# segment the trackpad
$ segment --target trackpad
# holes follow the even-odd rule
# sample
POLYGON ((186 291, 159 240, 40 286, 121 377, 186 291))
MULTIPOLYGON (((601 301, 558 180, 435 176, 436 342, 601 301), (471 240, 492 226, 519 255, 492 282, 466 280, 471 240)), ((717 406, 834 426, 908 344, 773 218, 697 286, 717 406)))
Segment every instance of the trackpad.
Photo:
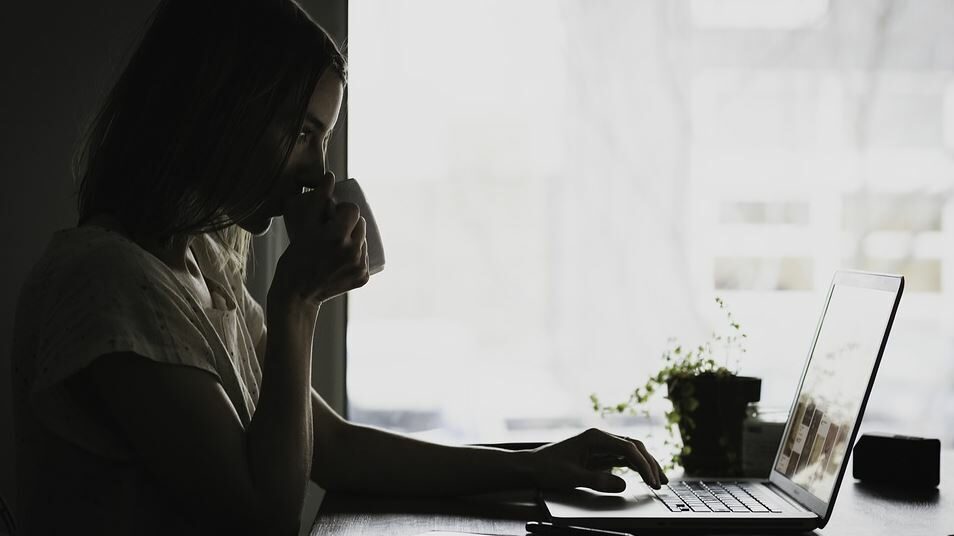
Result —
POLYGON ((584 488, 579 488, 566 492, 544 492, 545 506, 553 518, 608 518, 631 517, 656 517, 670 513, 668 509, 657 499, 650 488, 642 482, 627 478, 627 489, 620 493, 603 493, 584 488))

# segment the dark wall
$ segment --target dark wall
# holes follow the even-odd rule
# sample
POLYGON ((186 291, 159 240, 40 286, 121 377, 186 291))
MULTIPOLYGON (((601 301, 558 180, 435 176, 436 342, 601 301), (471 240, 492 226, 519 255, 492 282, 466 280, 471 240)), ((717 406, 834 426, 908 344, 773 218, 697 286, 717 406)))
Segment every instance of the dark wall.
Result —
MULTIPOLYGON (((0 397, 0 430, 13 430, 10 385, 10 355, 16 301, 21 283, 55 230, 76 225, 77 216, 70 162, 73 147, 83 126, 111 85, 128 50, 142 32, 144 22, 157 0, 104 0, 96 2, 14 2, 6 4, 0 24, 0 54, 3 76, 0 91, 0 173, 3 181, 2 208, 0 215, 5 249, 0 280, 0 381, 4 396, 0 397)), ((15 499, 13 440, 9 432, 0 435, 0 493, 11 504, 15 499)))
MULTIPOLYGON (((3 76, 0 86, 0 168, 3 187, 0 221, 6 249, 0 264, 0 380, 0 430, 13 431, 10 390, 10 356, 16 301, 22 282, 55 230, 76 225, 75 187, 70 171, 71 155, 82 129, 114 82, 158 0, 100 0, 96 2, 58 1, 8 2, 0 19, 0 64, 3 76)), ((300 3, 340 41, 346 31, 346 1, 306 0, 300 3)), ((15 502, 13 434, 0 432, 0 494, 10 503, 15 502)), ((319 330, 334 319, 320 319, 319 330)), ((251 289, 261 301, 262 290, 251 289)), ((333 402, 344 395, 328 397, 333 402)))

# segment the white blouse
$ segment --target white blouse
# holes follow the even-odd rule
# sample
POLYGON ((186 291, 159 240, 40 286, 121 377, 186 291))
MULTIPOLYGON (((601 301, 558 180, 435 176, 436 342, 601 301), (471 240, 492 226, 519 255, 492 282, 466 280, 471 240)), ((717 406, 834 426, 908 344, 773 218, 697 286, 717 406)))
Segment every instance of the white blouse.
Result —
POLYGON ((91 225, 57 231, 27 278, 18 299, 12 356, 18 480, 17 523, 23 534, 79 533, 100 534, 198 534, 141 464, 117 425, 92 407, 84 395, 66 387, 65 381, 103 355, 128 351, 158 362, 193 367, 209 372, 220 382, 245 426, 249 424, 258 399, 263 357, 254 352, 266 328, 262 308, 250 295, 240 276, 217 267, 213 259, 224 255, 209 235, 198 235, 190 246, 212 294, 213 308, 204 308, 166 264, 117 232, 91 225))

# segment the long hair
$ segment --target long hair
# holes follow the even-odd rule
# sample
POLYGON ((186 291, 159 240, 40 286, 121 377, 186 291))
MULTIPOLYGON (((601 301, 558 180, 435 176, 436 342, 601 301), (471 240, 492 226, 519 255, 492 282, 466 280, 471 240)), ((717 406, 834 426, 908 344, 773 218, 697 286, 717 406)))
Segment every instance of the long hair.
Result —
POLYGON ((346 80, 346 63, 334 40, 292 0, 162 0, 150 18, 149 26, 73 156, 73 177, 80 180, 78 193, 79 225, 95 214, 105 212, 118 219, 132 236, 154 239, 166 246, 177 236, 209 233, 227 254, 221 263, 244 277, 251 235, 235 224, 258 210, 282 173, 303 122, 307 105, 319 77, 330 68, 346 80))

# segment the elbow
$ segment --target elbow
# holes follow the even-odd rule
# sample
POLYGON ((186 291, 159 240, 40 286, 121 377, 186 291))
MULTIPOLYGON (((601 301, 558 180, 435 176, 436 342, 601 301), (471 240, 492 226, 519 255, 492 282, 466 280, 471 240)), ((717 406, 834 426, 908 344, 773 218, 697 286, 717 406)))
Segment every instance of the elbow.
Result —
POLYGON ((304 486, 300 496, 287 496, 280 500, 273 497, 264 497, 250 490, 226 503, 220 502, 198 510, 192 510, 188 516, 191 522, 205 533, 211 534, 260 536, 265 535, 284 535, 297 536, 299 532, 304 501, 304 486))
POLYGON ((282 516, 276 518, 265 527, 266 530, 260 531, 259 534, 286 534, 290 536, 297 536, 300 530, 301 518, 301 506, 297 510, 285 512, 282 516))
POLYGON ((300 494, 286 499, 280 502, 273 501, 261 503, 270 505, 264 516, 260 516, 253 525, 257 528, 255 534, 269 534, 298 536, 307 487, 307 482, 305 482, 300 494))
POLYGON ((248 532, 249 536, 253 534, 259 535, 268 534, 295 536, 299 533, 300 525, 300 515, 293 518, 288 518, 276 519, 271 522, 262 524, 253 531, 248 532))
POLYGON ((318 486, 327 491, 344 491, 347 487, 347 475, 350 465, 350 453, 354 452, 350 442, 347 425, 340 422, 325 422, 319 431, 317 425, 314 434, 314 446, 310 476, 311 480, 318 486))
POLYGON ((236 526, 229 530, 227 534, 256 535, 283 535, 296 536, 299 532, 300 526, 302 505, 300 503, 297 508, 287 507, 278 509, 274 508, 267 512, 260 512, 256 515, 250 515, 236 526))
POLYGON ((232 520, 232 525, 226 533, 230 535, 236 534, 247 535, 287 535, 296 536, 299 532, 302 512, 308 482, 304 482, 299 493, 270 493, 258 490, 247 495, 248 500, 245 508, 235 508, 232 520))
POLYGON ((300 525, 300 511, 293 514, 288 512, 265 514, 261 512, 246 511, 234 515, 224 522, 220 519, 216 521, 208 520, 200 525, 207 534, 222 534, 247 536, 278 535, 298 536, 300 525))
POLYGON ((311 477, 312 482, 313 482, 324 490, 329 491, 341 491, 340 479, 333 469, 334 464, 329 462, 327 459, 323 460, 319 460, 320 456, 316 448, 315 461, 312 466, 311 477))

